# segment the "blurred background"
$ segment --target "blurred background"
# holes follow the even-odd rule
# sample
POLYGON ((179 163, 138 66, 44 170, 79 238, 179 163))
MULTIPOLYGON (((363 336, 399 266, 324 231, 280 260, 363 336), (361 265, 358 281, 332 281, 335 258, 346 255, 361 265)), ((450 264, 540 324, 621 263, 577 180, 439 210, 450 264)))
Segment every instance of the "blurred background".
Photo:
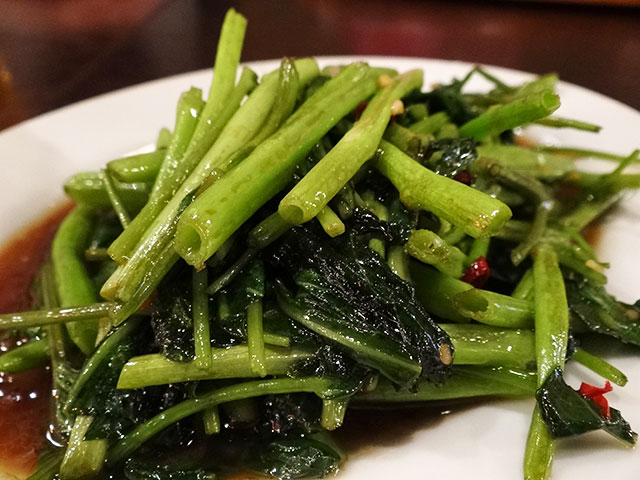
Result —
POLYGON ((563 79, 603 93, 640 110, 640 0, 511 1, 337 0, 0 0, 0 130, 44 112, 102 93, 164 76, 212 66, 218 33, 225 11, 233 6, 247 17, 249 22, 243 55, 244 61, 289 56, 336 54, 376 54, 431 57, 498 65, 539 73, 557 72, 563 79))

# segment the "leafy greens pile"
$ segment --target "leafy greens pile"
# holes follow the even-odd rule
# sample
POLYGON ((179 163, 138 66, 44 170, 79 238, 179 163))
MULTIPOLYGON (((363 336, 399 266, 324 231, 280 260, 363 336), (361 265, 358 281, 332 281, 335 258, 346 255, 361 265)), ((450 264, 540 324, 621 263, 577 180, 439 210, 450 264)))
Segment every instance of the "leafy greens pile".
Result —
POLYGON ((551 116, 561 103, 554 91, 556 76, 548 75, 518 86, 508 86, 478 67, 463 78, 422 93, 423 71, 401 73, 360 63, 320 70, 313 59, 282 60, 281 67, 259 79, 248 67, 236 78, 246 20, 230 10, 222 29, 208 100, 194 87, 180 96, 174 131, 162 130, 154 151, 111 161, 103 171, 76 174, 64 188, 77 205, 60 226, 47 261, 33 285, 37 301, 33 311, 0 316, 0 329, 30 330, 31 341, 0 357, 0 370, 15 372, 50 362, 55 393, 51 435, 59 446, 48 448, 31 478, 211 479, 247 469, 280 478, 322 477, 336 470, 346 456, 329 433, 342 425, 347 409, 489 396, 537 398, 524 464, 526 479, 548 479, 556 439, 601 428, 629 445, 637 438, 619 411, 609 407, 602 390, 585 384, 578 392, 563 382, 564 363, 574 360, 620 386, 627 382, 622 372, 580 347, 580 337, 593 333, 640 345, 640 307, 621 303, 605 291, 604 267, 579 232, 613 205, 627 189, 640 187, 639 177, 623 171, 640 157, 637 151, 625 158, 593 151, 587 154, 619 161, 610 174, 592 174, 576 170, 570 150, 519 146, 514 130, 530 124, 598 131, 597 125, 551 116), (473 75, 483 75, 494 87, 486 94, 467 94, 464 86, 473 75))

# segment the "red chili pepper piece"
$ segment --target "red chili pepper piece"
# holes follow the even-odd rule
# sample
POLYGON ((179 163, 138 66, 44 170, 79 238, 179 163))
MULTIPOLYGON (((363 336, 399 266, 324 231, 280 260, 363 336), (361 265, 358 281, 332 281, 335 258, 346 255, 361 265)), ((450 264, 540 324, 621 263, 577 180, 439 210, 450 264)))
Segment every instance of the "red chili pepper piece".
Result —
POLYGON ((454 181, 455 180, 466 185, 471 185, 472 182, 474 178, 472 174, 467 170, 461 170, 461 171, 457 173, 454 177, 454 181))
POLYGON ((462 276, 461 280, 477 288, 481 288, 486 283, 490 276, 490 267, 484 256, 480 256, 470 265, 462 276))
POLYGON ((614 390, 610 382, 606 380, 605 386, 601 388, 582 382, 582 383, 578 392, 584 397, 589 399, 594 402, 602 414, 607 419, 611 419, 610 408, 607 400, 604 396, 604 394, 614 390))

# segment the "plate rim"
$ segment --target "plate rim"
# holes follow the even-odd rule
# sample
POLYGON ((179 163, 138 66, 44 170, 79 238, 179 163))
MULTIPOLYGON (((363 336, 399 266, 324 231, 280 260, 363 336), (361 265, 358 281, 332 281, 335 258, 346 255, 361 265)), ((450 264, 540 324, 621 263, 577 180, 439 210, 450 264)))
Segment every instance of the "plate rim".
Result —
MULTIPOLYGON (((212 68, 203 68, 156 78, 133 84, 98 94, 36 115, 0 131, 0 139, 6 134, 22 127, 28 127, 41 120, 64 113, 68 110, 106 99, 111 96, 130 93, 140 89, 144 89, 157 83, 176 81, 182 78, 204 75, 208 72, 213 75, 212 68)), ((373 55, 323 55, 317 56, 311 55, 296 58, 314 58, 318 63, 366 61, 372 60, 394 62, 431 62, 471 68, 477 66, 508 74, 535 76, 542 75, 532 72, 498 65, 452 59, 433 58, 429 57, 373 55)), ((631 106, 597 91, 575 83, 566 81, 559 77, 558 86, 569 87, 580 91, 585 94, 594 95, 603 100, 615 103, 618 107, 640 116, 640 111, 631 106)), ((240 63, 238 71, 245 66, 251 68, 266 67, 280 61, 280 58, 271 58, 248 61, 240 63)))

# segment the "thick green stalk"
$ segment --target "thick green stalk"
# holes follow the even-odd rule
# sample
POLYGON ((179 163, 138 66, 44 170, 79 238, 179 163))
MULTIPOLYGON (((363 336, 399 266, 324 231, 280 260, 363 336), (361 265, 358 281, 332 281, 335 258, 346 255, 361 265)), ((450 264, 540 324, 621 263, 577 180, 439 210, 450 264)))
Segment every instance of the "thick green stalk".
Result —
POLYGON ((551 437, 546 424, 543 419, 537 402, 533 413, 525 449, 524 466, 524 480, 546 480, 550 478, 552 464, 555 451, 555 441, 551 437))
POLYGON ((388 125, 383 138, 408 155, 414 158, 417 157, 430 142, 433 138, 432 136, 415 133, 407 128, 395 123, 388 125))
MULTIPOLYGON (((102 172, 82 172, 76 174, 67 181, 64 186, 65 193, 79 205, 83 207, 92 208, 96 208, 111 207, 111 202, 104 184, 102 172)), ((148 200, 151 189, 149 183, 126 183, 114 182, 114 188, 121 201, 126 207, 128 211, 137 211, 145 205, 148 200)))
POLYGON ((415 133, 425 135, 429 134, 433 134, 436 132, 448 122, 449 122, 449 116, 444 112, 438 112, 410 125, 408 128, 415 133))
POLYGON ((210 435, 216 434, 220 432, 221 427, 221 423, 220 419, 219 410, 217 406, 203 411, 203 419, 205 434, 210 435))
POLYGON ((105 169, 102 171, 104 187, 112 207, 116 214, 123 228, 127 228, 131 220, 129 213, 124 206, 115 188, 115 185, 112 177, 109 171, 105 169))
POLYGON ((49 347, 47 338, 42 338, 33 340, 13 348, 7 352, 0 355, 0 372, 9 373, 17 373, 45 364, 49 357, 49 347))
POLYGON ((248 235, 247 242, 250 248, 253 248, 258 250, 266 247, 279 238, 291 228, 291 224, 284 221, 278 212, 275 212, 258 224, 248 235))
MULTIPOLYGON (((110 312, 110 317, 116 325, 127 319, 130 315, 134 314, 153 292, 162 278, 166 275, 174 264, 178 261, 179 257, 175 251, 172 240, 166 247, 150 252, 150 260, 146 270, 139 276, 142 278, 136 278, 137 283, 135 285, 127 284, 132 287, 126 294, 126 301, 115 302, 110 312)), ((117 270, 109 280, 119 271, 117 270)))
POLYGON ((279 212, 285 221, 294 224, 304 223, 315 217, 355 174, 365 162, 374 155, 391 116, 391 104, 422 85, 423 77, 423 70, 412 70, 395 78, 392 84, 382 89, 371 99, 360 118, 344 136, 296 185, 284 198, 280 203, 279 212))
POLYGON ((199 271, 193 269, 192 290, 193 300, 192 305, 195 347, 195 361, 198 366, 203 369, 208 369, 211 365, 211 343, 209 317, 209 298, 206 290, 208 285, 208 279, 207 269, 205 268, 199 271))
POLYGON ((511 296, 515 298, 526 300, 533 300, 533 291, 534 287, 533 278, 533 269, 528 269, 518 283, 512 293, 511 296))
POLYGON ((493 107, 482 114, 461 126, 460 131, 461 137, 473 137, 477 140, 482 140, 488 137, 497 135, 507 130, 539 120, 549 115, 559 108, 560 101, 557 95, 547 90, 518 98, 509 103, 493 107))
POLYGON ((196 266, 202 265, 252 214, 289 183, 296 166, 327 131, 362 101, 370 96, 377 87, 367 65, 355 63, 351 65, 323 86, 297 110, 277 132, 255 149, 249 157, 206 191, 181 215, 176 232, 176 250, 189 263, 196 266))
POLYGON ((251 369, 255 376, 260 377, 265 377, 267 373, 265 347, 263 332, 262 300, 258 300, 247 306, 247 331, 249 356, 251 369))
POLYGON ((270 111, 260 130, 240 152, 246 152, 246 156, 256 148, 261 143, 274 133, 287 119, 292 113, 295 107, 300 91, 301 86, 307 83, 310 77, 317 75, 317 68, 314 61, 310 60, 310 69, 306 68, 302 60, 297 61, 298 66, 303 67, 303 71, 299 74, 295 62, 289 59, 283 59, 279 70, 278 79, 278 88, 273 106, 270 111))
POLYGON ((473 288, 470 284, 461 281, 437 271, 418 262, 412 262, 409 264, 411 277, 414 285, 417 297, 426 308, 428 312, 432 313, 443 319, 461 323, 467 323, 471 320, 460 313, 454 300, 457 295, 473 288))
POLYGON ((531 227, 524 238, 511 252, 511 260, 514 265, 520 264, 540 240, 543 236, 546 230, 549 217, 555 206, 555 201, 552 195, 544 184, 532 176, 516 171, 498 164, 487 158, 481 158, 474 162, 475 168, 493 178, 498 182, 516 190, 527 196, 537 203, 536 211, 531 227))
POLYGON ((202 94, 201 90, 193 87, 188 91, 183 93, 180 97, 178 101, 174 131, 169 145, 164 158, 157 174, 149 202, 157 202, 156 196, 161 195, 167 187, 168 183, 182 161, 185 154, 198 125, 205 103, 202 99, 202 94))
POLYGON ((291 343, 290 338, 280 335, 274 333, 264 332, 263 336, 265 344, 272 345, 270 346, 289 347, 291 343))
MULTIPOLYGON (((567 346, 569 322, 569 313, 563 278, 555 252, 550 246, 543 244, 538 249, 534 258, 533 274, 534 278, 535 326, 538 387, 542 385, 550 373, 556 368, 564 368, 567 346)), ((544 480, 549 478, 556 443, 551 437, 537 403, 533 414, 525 451, 524 476, 526 480, 544 480)))
POLYGON ((561 224, 579 231, 586 227, 590 223, 616 204, 622 197, 622 192, 611 193, 591 199, 588 199, 578 205, 574 211, 560 219, 561 224))
POLYGON ((460 137, 459 129, 457 125, 453 123, 446 123, 439 129, 436 135, 436 140, 445 139, 454 139, 460 137))
POLYGON ((485 290, 474 288, 468 284, 414 261, 411 265, 411 274, 418 298, 425 306, 428 311, 442 318, 456 322, 468 322, 472 319, 484 324, 509 328, 531 328, 533 324, 533 306, 530 301, 523 300, 485 290))
POLYGON ((416 122, 424 118, 428 115, 428 111, 426 105, 421 103, 416 103, 418 104, 413 104, 406 107, 406 112, 411 119, 416 122))
MULTIPOLYGON (((515 171, 543 179, 555 179, 560 178, 575 170, 574 162, 567 157, 525 148, 514 145, 505 145, 497 144, 486 144, 477 146, 477 152, 480 157, 485 157, 500 165, 515 171)), ((477 173, 475 162, 470 165, 470 172, 477 173)))
POLYGON ((446 324, 439 324, 450 337, 454 347, 454 365, 479 365, 529 370, 535 368, 536 356, 534 333, 530 330, 516 329, 508 329, 483 325, 476 325, 446 324))
POLYGON ((388 250, 387 261, 390 269, 397 275, 405 281, 410 282, 409 259, 402 246, 398 245, 391 245, 388 250))
POLYGON ((111 303, 106 302, 104 303, 93 303, 76 307, 56 308, 45 310, 36 310, 14 313, 0 315, 0 330, 15 329, 23 329, 40 326, 73 322, 91 322, 97 319, 106 317, 109 313, 112 307, 111 303))
POLYGON ((393 383, 381 378, 375 390, 358 394, 352 400, 352 405, 380 404, 435 401, 477 397, 495 396, 502 397, 528 397, 533 395, 536 387, 535 376, 526 372, 514 370, 471 366, 454 366, 451 370, 451 374, 442 385, 423 380, 418 383, 416 390, 410 389, 398 389, 393 383))
MULTIPOLYGON (((90 212, 82 208, 76 208, 62 222, 53 240, 51 251, 51 259, 54 271, 60 305, 64 307, 75 307, 95 303, 98 299, 93 282, 89 277, 84 265, 83 258, 84 250, 87 246, 90 233, 93 227, 93 222, 90 212)), ((72 340, 85 354, 89 354, 94 349, 98 330, 98 320, 91 320, 82 322, 67 324, 67 329, 72 340)))
POLYGON ((489 196, 462 183, 437 174, 427 169, 387 142, 383 140, 377 157, 374 162, 374 166, 393 183, 398 190, 402 201, 408 208, 429 210, 440 217, 461 228, 468 234, 475 238, 495 235, 512 215, 508 206, 489 196))
POLYGON ((247 22, 245 18, 233 9, 229 9, 226 14, 221 28, 213 70, 213 79, 208 94, 206 104, 202 113, 202 121, 194 135, 194 141, 199 142, 201 138, 210 136, 209 130, 210 126, 204 123, 216 120, 223 110, 234 85, 244 39, 247 22))
POLYGON ((129 156, 113 160, 107 163, 107 169, 113 176, 117 180, 125 183, 148 182, 154 182, 167 150, 164 148, 152 152, 129 156))
POLYGON ((348 400, 340 399, 325 399, 322 401, 321 422, 321 426, 326 430, 332 431, 340 427, 343 423, 348 404, 348 400))
POLYGON ((572 359, 595 373, 619 386, 625 386, 628 380, 625 374, 601 358, 590 353, 581 348, 578 348, 571 358, 572 359))
MULTIPOLYGON (((251 378, 256 376, 251 367, 249 348, 245 344, 228 348, 212 348, 211 362, 208 369, 201 369, 193 362, 178 362, 170 361, 160 354, 152 354, 132 358, 123 368, 118 383, 118 388, 123 389, 141 388, 145 386, 200 380, 208 380, 228 378, 251 378)), ((293 364, 310 356, 313 352, 297 349, 290 349, 266 345, 265 350, 265 359, 264 363, 267 374, 272 375, 284 375, 293 364)))
POLYGON ((542 385, 550 373, 557 367, 563 368, 565 363, 569 324, 569 313, 564 282, 558 263, 557 257, 552 247, 544 244, 539 247, 535 256, 533 270, 534 286, 535 326, 538 373, 538 384, 542 385))
POLYGON ((172 133, 168 128, 164 127, 158 132, 158 135, 156 141, 156 149, 160 150, 161 149, 167 149, 171 141, 172 133))
POLYGON ((87 416, 78 416, 74 423, 69 440, 69 443, 60 467, 59 475, 61 480, 71 480, 95 477, 99 472, 104 464, 107 448, 107 440, 95 440, 85 441, 84 437, 90 426, 93 421, 93 417, 87 416))
POLYGON ((484 324, 508 328, 531 328, 533 325, 533 310, 531 301, 519 299, 489 291, 475 288, 461 293, 455 296, 453 300, 455 306, 458 312, 463 316, 477 321, 484 324))
POLYGON ((405 251, 410 255, 424 263, 432 265, 441 272, 455 278, 461 278, 465 267, 466 256, 462 251, 455 247, 450 245, 433 232, 429 230, 417 230, 412 232, 410 237, 405 246, 405 251))
POLYGON ((333 238, 342 234, 345 232, 345 225, 330 207, 327 205, 321 209, 316 216, 316 217, 326 234, 332 238, 333 238))
POLYGON ((474 263, 478 258, 482 257, 486 258, 488 254, 491 239, 488 237, 483 237, 485 238, 474 239, 473 243, 472 243, 466 258, 465 267, 467 267, 474 263))

